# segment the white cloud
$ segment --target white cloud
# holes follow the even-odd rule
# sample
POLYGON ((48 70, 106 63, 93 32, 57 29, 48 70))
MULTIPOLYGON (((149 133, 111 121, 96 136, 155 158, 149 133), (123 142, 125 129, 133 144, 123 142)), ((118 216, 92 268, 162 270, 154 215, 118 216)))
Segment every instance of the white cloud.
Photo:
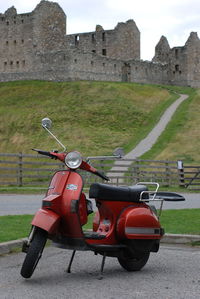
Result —
MULTIPOLYGON (((96 24, 100 24, 106 29, 112 29, 120 22, 126 21, 129 19, 134 19, 141 33, 141 51, 143 59, 150 59, 153 57, 155 47, 162 35, 165 35, 168 40, 171 47, 184 45, 191 31, 195 31, 200 33, 200 0, 122 0, 66 0, 53 0, 54 2, 58 2, 63 9, 67 16, 67 27, 68 33, 73 33, 94 31, 96 24)), ((21 0, 8 0, 6 1, 0 0, 0 12, 4 12, 9 7, 14 5, 19 13, 29 12, 33 10, 40 1, 41 0, 31 0, 27 1, 21 0)))

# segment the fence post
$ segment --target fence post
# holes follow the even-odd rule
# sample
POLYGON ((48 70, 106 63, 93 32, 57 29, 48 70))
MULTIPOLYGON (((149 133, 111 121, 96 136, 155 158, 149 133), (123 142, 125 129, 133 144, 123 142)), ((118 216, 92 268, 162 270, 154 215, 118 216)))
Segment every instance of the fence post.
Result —
POLYGON ((132 173, 132 179, 134 175, 135 177, 135 182, 139 182, 140 180, 140 172, 139 163, 141 163, 137 160, 136 159, 134 164, 133 162, 132 173))
POLYGON ((21 187, 22 187, 23 183, 23 170, 22 165, 23 167, 23 160, 22 162, 23 156, 22 152, 20 152, 18 158, 19 156, 18 169, 18 186, 21 187))
POLYGON ((165 163, 166 171, 165 169, 166 173, 166 185, 164 185, 168 187, 170 184, 170 175, 169 164, 167 160, 165 163))
POLYGON ((180 187, 184 187, 185 185, 184 174, 184 170, 183 161, 179 160, 178 162, 177 160, 177 166, 179 177, 179 185, 180 187))

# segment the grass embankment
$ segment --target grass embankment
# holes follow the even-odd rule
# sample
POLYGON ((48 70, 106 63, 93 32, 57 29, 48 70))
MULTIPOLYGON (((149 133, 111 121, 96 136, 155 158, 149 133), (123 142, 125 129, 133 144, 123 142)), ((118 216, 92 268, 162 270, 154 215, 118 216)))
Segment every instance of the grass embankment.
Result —
MULTIPOLYGON (((161 217, 161 223, 164 228, 166 233, 179 234, 191 234, 200 235, 200 209, 186 209, 184 210, 163 210, 161 217)), ((0 216, 0 242, 4 242, 18 239, 23 238, 28 236, 31 227, 30 223, 33 217, 32 215, 15 215, 13 216, 0 216)), ((92 228, 92 218, 91 216, 88 224, 85 228, 92 228)))
POLYGON ((90 82, 86 81, 76 82, 59 82, 31 81, 21 81, 17 82, 0 83, 0 152, 13 153, 19 152, 28 153, 32 153, 30 149, 33 147, 49 150, 54 149, 57 145, 53 139, 47 135, 41 128, 41 120, 44 116, 53 119, 53 132, 60 138, 63 143, 67 145, 68 150, 78 149, 84 156, 109 154, 117 147, 125 147, 126 151, 131 149, 148 133, 158 120, 163 112, 175 99, 176 95, 158 86, 128 83, 104 82, 90 82))
POLYGON ((30 231, 31 227, 31 225, 30 224, 33 217, 32 215, 11 215, 7 216, 0 216, 0 242, 4 242, 12 240, 16 240, 22 238, 27 237, 30 231))

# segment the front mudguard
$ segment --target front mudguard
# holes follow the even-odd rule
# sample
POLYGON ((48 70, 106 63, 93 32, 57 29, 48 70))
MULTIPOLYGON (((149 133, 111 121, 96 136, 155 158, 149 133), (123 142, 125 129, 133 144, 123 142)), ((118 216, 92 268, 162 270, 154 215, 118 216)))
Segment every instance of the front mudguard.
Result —
POLYGON ((32 225, 40 228, 48 232, 49 235, 54 234, 57 232, 60 221, 60 216, 55 213, 55 212, 41 208, 36 213, 31 223, 32 225))

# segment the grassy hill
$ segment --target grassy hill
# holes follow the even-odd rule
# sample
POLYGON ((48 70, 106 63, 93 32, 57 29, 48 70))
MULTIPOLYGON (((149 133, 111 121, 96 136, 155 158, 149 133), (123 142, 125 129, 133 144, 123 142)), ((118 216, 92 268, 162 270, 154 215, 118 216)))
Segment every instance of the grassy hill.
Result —
POLYGON ((52 118, 53 124, 53 133, 66 145, 68 150, 78 149, 84 156, 91 155, 96 155, 109 154, 117 147, 125 146, 126 151, 132 148, 138 141, 145 136, 158 120, 165 108, 178 96, 159 86, 126 83, 94 82, 85 81, 77 82, 63 82, 27 81, 0 83, 0 152, 13 153, 19 152, 28 153, 32 153, 30 148, 35 147, 46 150, 59 149, 59 147, 55 142, 41 127, 41 118, 46 117, 52 118))

